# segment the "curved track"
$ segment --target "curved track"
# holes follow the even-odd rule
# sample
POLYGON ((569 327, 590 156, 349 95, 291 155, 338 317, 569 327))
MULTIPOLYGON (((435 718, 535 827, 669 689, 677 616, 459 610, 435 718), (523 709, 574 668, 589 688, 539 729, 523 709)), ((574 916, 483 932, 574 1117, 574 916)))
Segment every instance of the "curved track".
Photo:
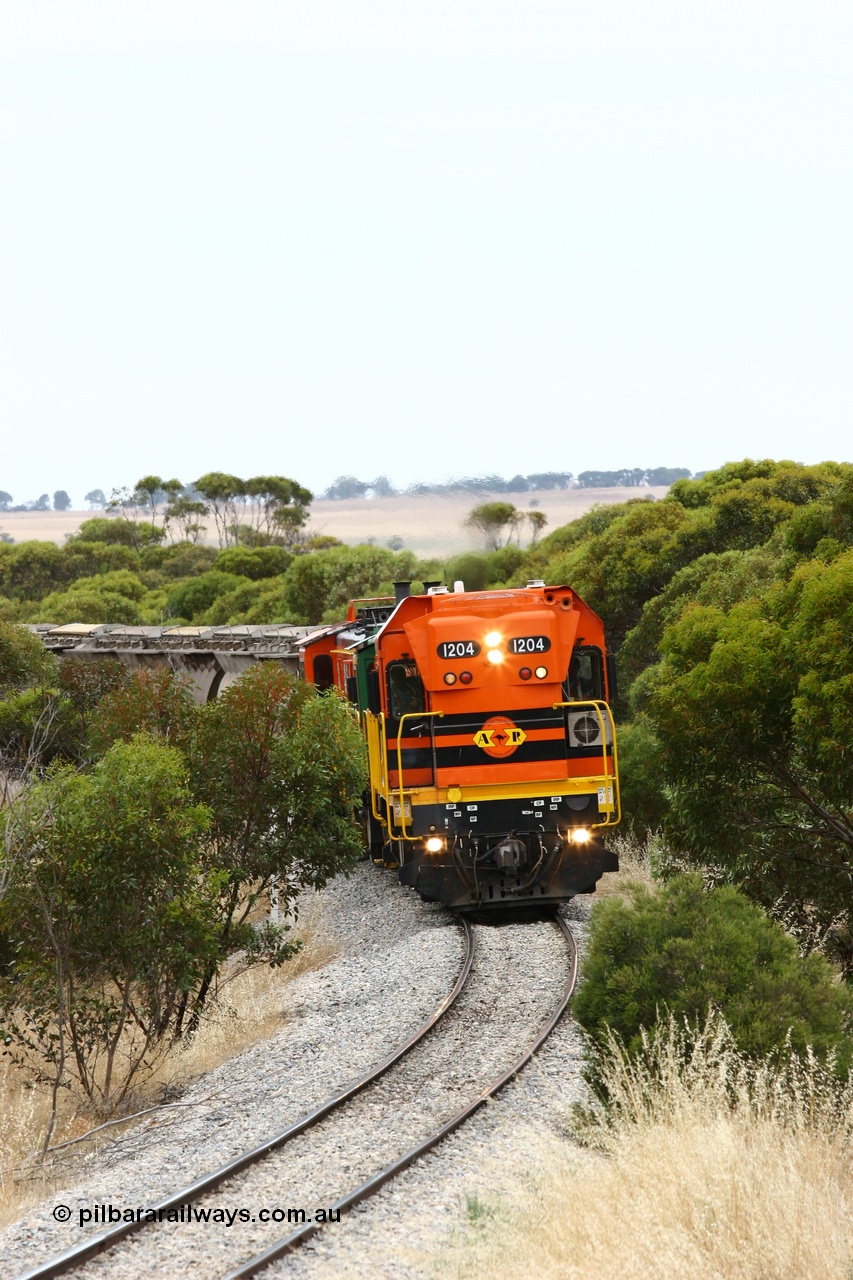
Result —
MULTIPOLYGON (((256 1164, 297 1136, 316 1125, 332 1112, 345 1104, 383 1076, 432 1030, 460 995, 469 977, 474 959, 474 939, 471 926, 467 920, 462 920, 466 946, 465 959, 454 987, 426 1022, 420 1026, 410 1038, 397 1048, 368 1073, 330 1098, 305 1116, 256 1147, 245 1152, 154 1205, 152 1209, 163 1212, 192 1203, 246 1169, 256 1164)), ((17 1280, 47 1280, 64 1274, 108 1250, 133 1233, 143 1230, 147 1224, 142 1221, 121 1224, 90 1237, 79 1245, 21 1274, 17 1280)))
MULTIPOLYGON (((339 1146, 356 1132, 366 1136, 370 1153, 384 1155, 384 1167, 338 1199, 330 1208, 338 1215, 370 1197, 454 1131, 516 1075, 537 1052, 562 1017, 574 989, 578 964, 577 947, 567 923, 556 917, 568 952, 568 975, 555 1005, 546 1004, 536 1012, 523 1053, 524 1033, 517 1019, 521 1006, 509 1001, 506 1008, 512 1017, 505 1032, 491 1021, 495 988, 503 969, 494 950, 498 937, 483 938, 484 958, 477 963, 478 981, 467 983, 474 964, 474 933, 465 920, 466 956, 454 988, 424 1025, 372 1071, 281 1132, 152 1207, 166 1210, 195 1202, 219 1189, 212 1201, 222 1196, 276 1182, 281 1168, 293 1165, 293 1151, 264 1159, 335 1112, 330 1124, 339 1146), (436 1112, 412 1109, 416 1122, 407 1126, 409 1091, 418 1080, 456 1074, 459 1038, 491 1024, 498 1050, 491 1055, 490 1070, 496 1071, 505 1035, 514 1046, 512 1064, 485 1084, 474 1084, 475 1096, 431 1132, 436 1112), (465 999, 457 1004, 452 1016, 414 1056, 406 1057, 456 1003, 467 984, 465 999), (344 1107, 398 1064, 392 1077, 349 1107, 344 1107), (402 1146, 408 1147, 401 1156, 388 1160, 402 1146)), ((70 1272, 89 1275, 89 1261, 94 1275, 131 1275, 170 1274, 170 1259, 157 1242, 157 1231, 140 1231, 148 1224, 132 1222, 106 1230, 27 1272, 18 1280, 43 1280, 70 1272), (133 1233, 139 1233, 128 1254, 124 1248, 103 1256, 133 1233)), ((196 1252, 186 1272, 187 1254, 172 1256, 171 1263, 182 1274, 221 1275, 230 1266, 228 1280, 257 1275, 275 1260, 290 1254, 323 1227, 310 1219, 304 1226, 238 1264, 251 1251, 253 1240, 230 1237, 228 1249, 200 1257, 196 1252)), ((552 1002, 561 976, 553 932, 546 930, 552 941, 546 944, 541 924, 533 935, 515 939, 516 960, 530 953, 534 936, 540 967, 543 947, 551 954, 552 1002)), ((323 1168, 323 1144, 331 1131, 324 1125, 307 1148, 297 1143, 312 1170, 323 1168)), ((335 1173, 327 1169, 324 1176, 333 1196, 347 1183, 348 1162, 335 1173)), ((370 1170, 371 1161, 362 1161, 361 1177, 370 1170)))
MULTIPOLYGON (((432 1134, 366 1182, 337 1201, 332 1207, 332 1211, 342 1212, 355 1206, 375 1194, 388 1182, 436 1146, 459 1127, 518 1073, 539 1049, 551 1033, 564 1013, 573 992, 577 977, 578 957, 577 945, 567 924, 558 915, 556 922, 567 942, 570 959, 570 972, 559 1003, 549 1020, 536 1039, 511 1067, 490 1083, 475 1098, 432 1134)), ((228 1273, 224 1280, 245 1280, 258 1274, 274 1261, 293 1251, 323 1228, 321 1224, 310 1223, 276 1242, 244 1264, 228 1273)))

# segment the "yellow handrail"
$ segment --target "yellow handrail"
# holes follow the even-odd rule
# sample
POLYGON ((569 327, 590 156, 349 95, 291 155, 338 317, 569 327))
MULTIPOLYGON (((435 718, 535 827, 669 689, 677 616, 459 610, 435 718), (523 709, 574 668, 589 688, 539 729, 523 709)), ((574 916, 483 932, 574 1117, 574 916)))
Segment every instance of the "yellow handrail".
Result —
POLYGON ((363 714, 366 727, 369 767, 369 783, 371 810, 372 815, 379 824, 383 823, 382 815, 377 808, 376 801, 377 792, 374 783, 375 771, 378 775, 379 791, 384 797, 386 793, 385 777, 387 773, 385 736, 384 731, 384 715, 380 712, 377 716, 366 710, 363 714), (373 768, 376 763, 376 772, 373 768))
MULTIPOLYGON (((402 743, 403 725, 407 719, 418 719, 434 717, 443 718, 444 711, 416 712, 406 713, 400 718, 397 737, 397 753, 400 813, 401 839, 415 839, 406 835, 405 825, 406 821, 404 802, 403 774, 402 763, 402 743)), ((393 806, 389 805, 389 831, 390 833, 393 811, 393 806)))
POLYGON ((603 776, 605 780, 605 810, 609 813, 614 812, 618 815, 611 821, 609 816, 605 822, 590 824, 594 827, 617 825, 621 820, 621 800, 618 773, 618 760, 615 725, 609 705, 605 701, 589 699, 554 703, 551 709, 570 708, 578 709, 586 706, 594 708, 599 721, 602 738, 602 754, 603 776), (606 728, 602 708, 606 714, 610 725, 612 752, 612 772, 608 772, 606 728), (614 802, 612 809, 607 804, 607 779, 612 777, 614 802))

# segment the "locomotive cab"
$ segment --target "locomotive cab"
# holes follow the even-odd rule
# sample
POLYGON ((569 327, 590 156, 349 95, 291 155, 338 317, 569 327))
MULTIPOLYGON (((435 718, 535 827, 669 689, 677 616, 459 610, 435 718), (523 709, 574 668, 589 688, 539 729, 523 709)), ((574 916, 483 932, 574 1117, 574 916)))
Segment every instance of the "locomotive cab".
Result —
POLYGON ((314 679, 325 653, 333 663, 336 687, 355 696, 367 745, 370 780, 365 802, 367 832, 374 857, 398 864, 401 881, 455 908, 552 904, 592 890, 603 872, 618 869, 617 857, 604 846, 603 831, 619 822, 619 790, 615 732, 609 704, 616 672, 606 652, 602 622, 569 588, 538 585, 489 593, 434 589, 422 596, 407 596, 365 617, 364 601, 353 604, 346 624, 315 633, 303 642, 306 676, 314 679))

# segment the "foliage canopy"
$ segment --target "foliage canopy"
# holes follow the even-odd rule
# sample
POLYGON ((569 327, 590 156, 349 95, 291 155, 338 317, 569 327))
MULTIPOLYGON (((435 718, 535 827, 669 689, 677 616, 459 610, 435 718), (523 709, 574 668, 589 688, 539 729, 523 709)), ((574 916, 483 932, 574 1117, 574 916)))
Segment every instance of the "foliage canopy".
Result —
POLYGON ((787 1045, 800 1054, 810 1045, 821 1060, 834 1053, 840 1073, 849 1071, 853 1049, 853 994, 836 982, 825 958, 814 954, 801 958, 793 939, 733 885, 705 891, 700 874, 676 876, 656 893, 634 884, 629 901, 613 898, 595 904, 582 983, 573 1001, 573 1013, 593 1041, 603 1045, 608 1027, 621 1038, 630 1056, 642 1050, 642 1029, 651 1027, 662 1013, 702 1026, 711 1007, 721 1011, 740 1050, 756 1057, 783 1052, 787 1045))

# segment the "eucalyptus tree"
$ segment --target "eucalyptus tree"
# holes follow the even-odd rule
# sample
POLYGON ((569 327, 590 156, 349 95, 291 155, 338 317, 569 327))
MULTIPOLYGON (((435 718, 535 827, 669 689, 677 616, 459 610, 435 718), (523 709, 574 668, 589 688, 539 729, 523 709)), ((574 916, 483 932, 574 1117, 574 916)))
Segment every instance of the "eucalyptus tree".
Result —
POLYGON ((671 829, 680 846, 702 862, 714 865, 768 906, 783 906, 802 930, 825 935, 848 972, 853 972, 853 585, 853 551, 844 551, 829 562, 810 560, 755 599, 742 601, 727 611, 717 605, 689 604, 660 640, 662 662, 646 674, 645 708, 659 744, 659 761, 670 793, 671 829))

